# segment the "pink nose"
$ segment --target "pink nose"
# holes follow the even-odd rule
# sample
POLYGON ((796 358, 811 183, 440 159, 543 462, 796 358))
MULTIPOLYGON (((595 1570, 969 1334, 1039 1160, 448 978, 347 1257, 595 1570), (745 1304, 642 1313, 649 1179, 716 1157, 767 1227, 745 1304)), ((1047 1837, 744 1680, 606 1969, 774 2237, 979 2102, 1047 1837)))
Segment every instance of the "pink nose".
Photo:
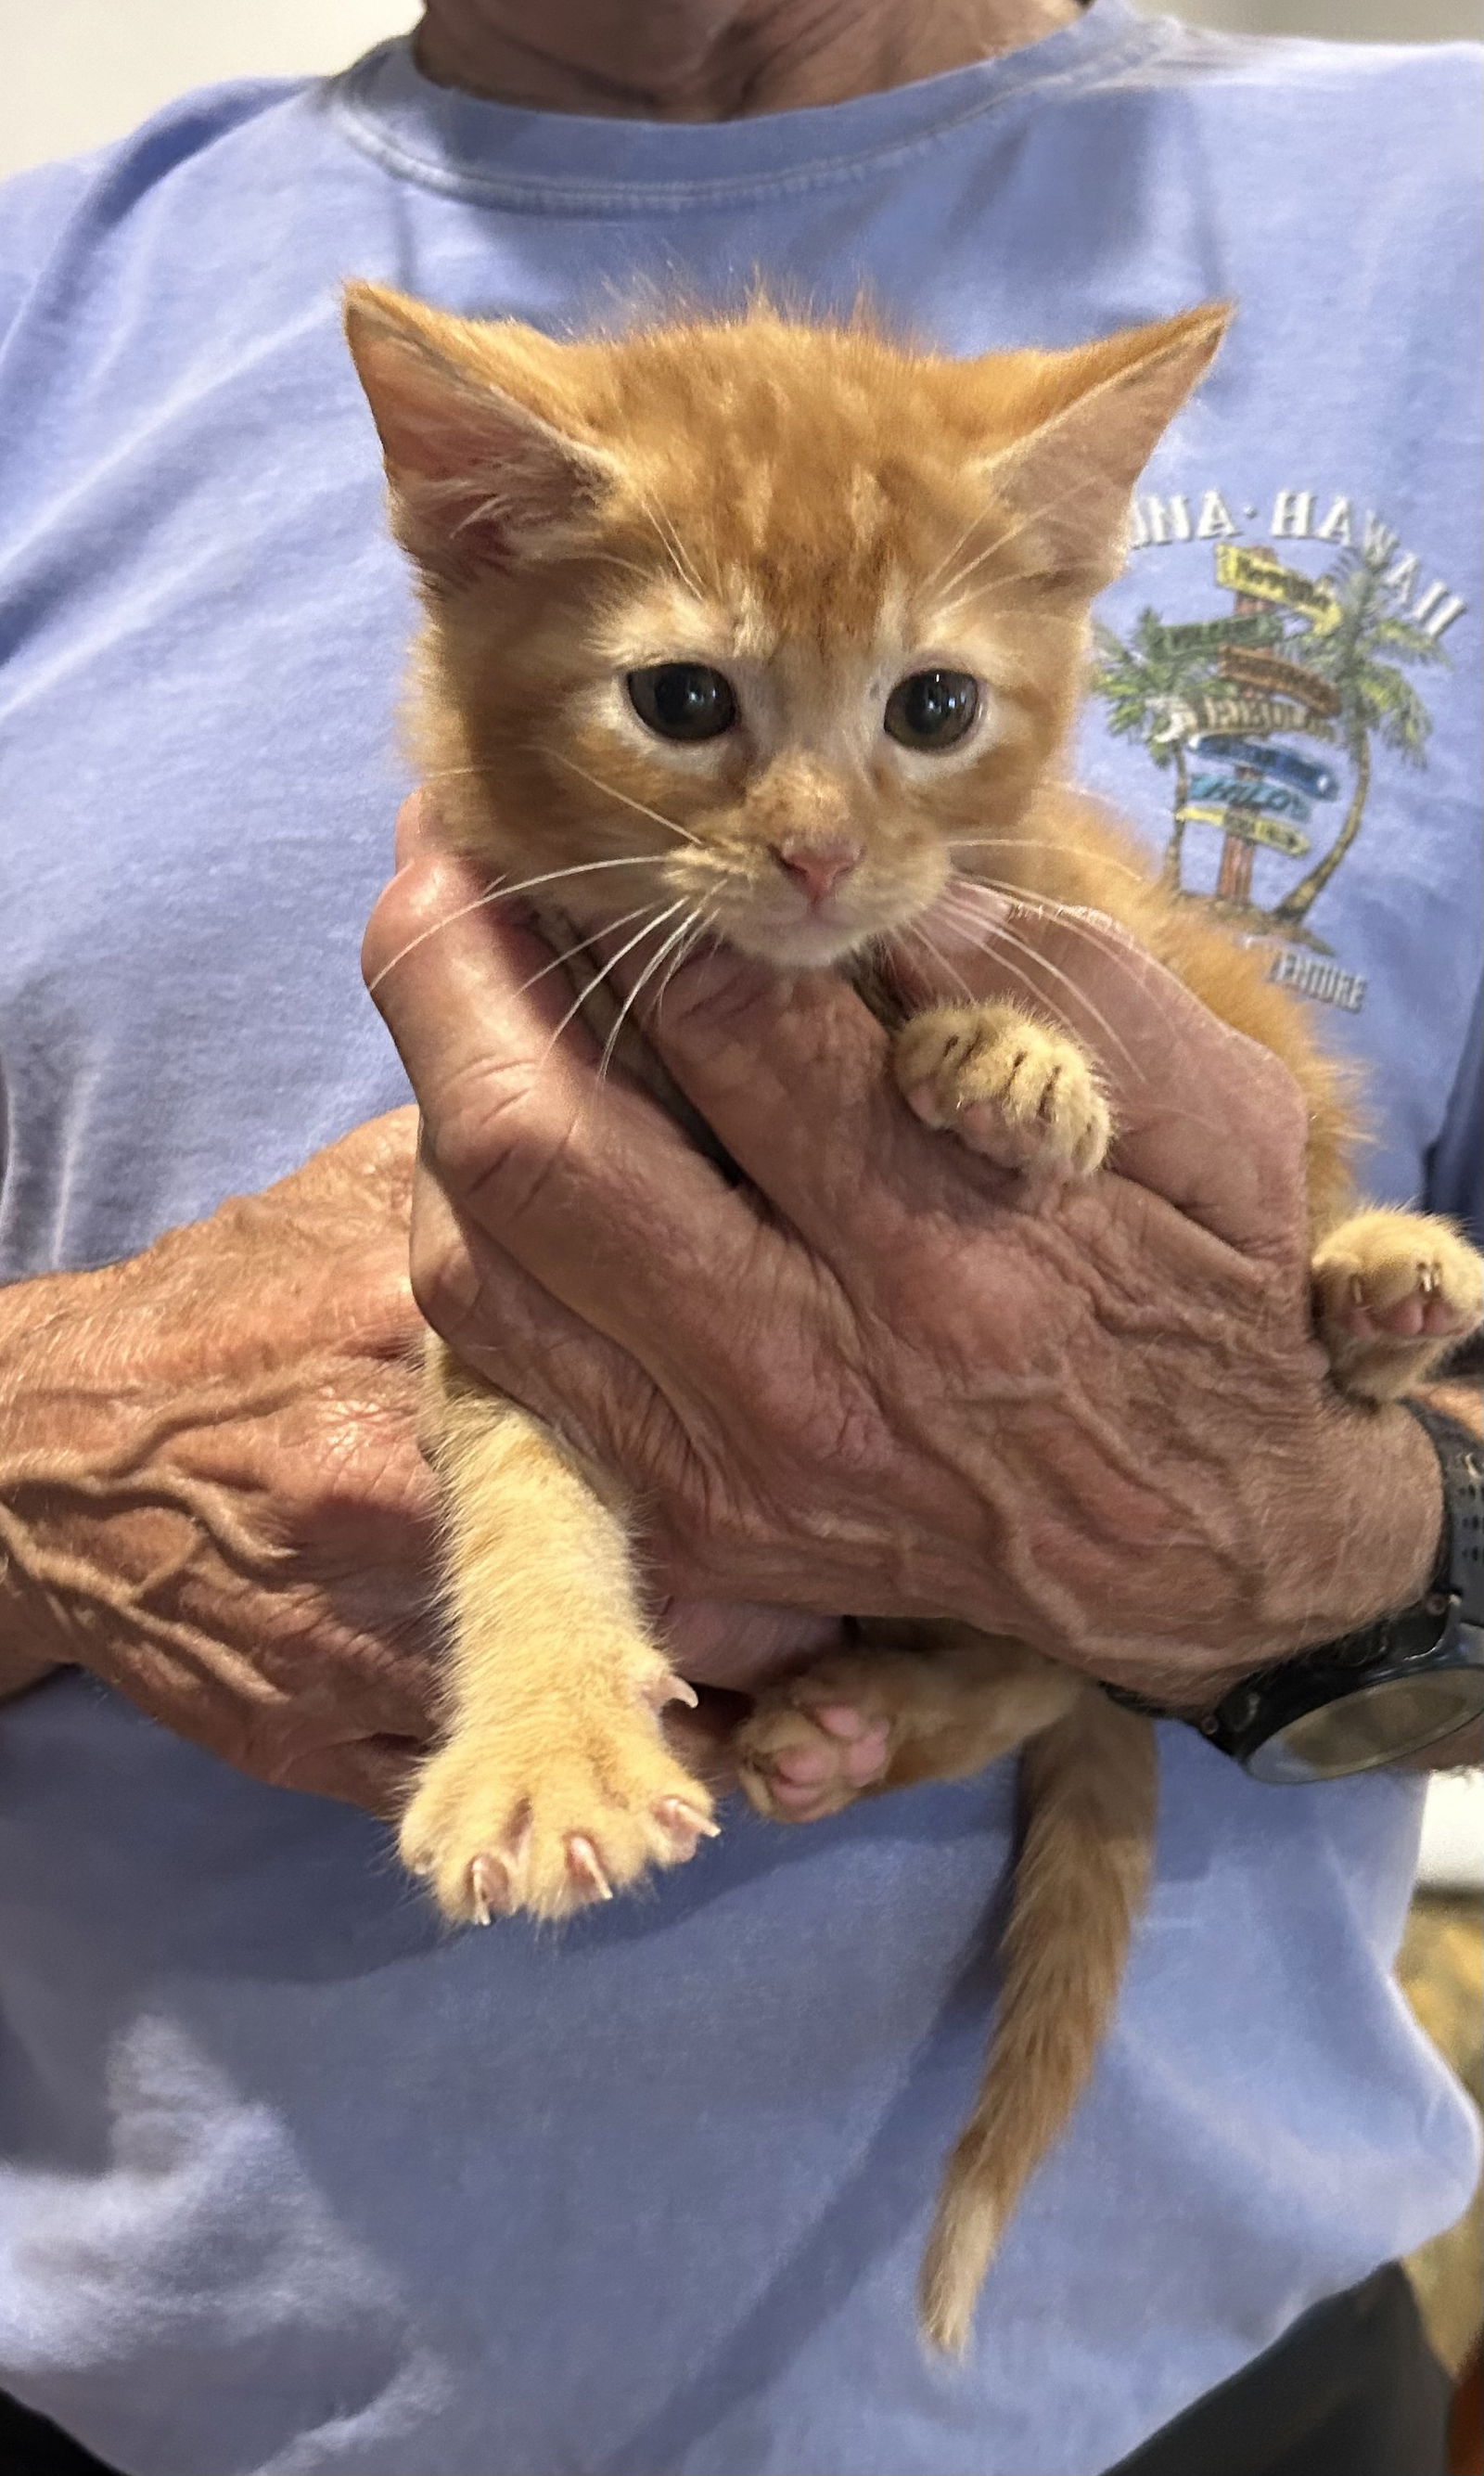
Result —
POLYGON ((852 874, 861 858, 861 846, 856 842, 839 841, 820 844, 795 843, 769 846, 779 866, 804 889, 812 907, 820 905, 852 874))

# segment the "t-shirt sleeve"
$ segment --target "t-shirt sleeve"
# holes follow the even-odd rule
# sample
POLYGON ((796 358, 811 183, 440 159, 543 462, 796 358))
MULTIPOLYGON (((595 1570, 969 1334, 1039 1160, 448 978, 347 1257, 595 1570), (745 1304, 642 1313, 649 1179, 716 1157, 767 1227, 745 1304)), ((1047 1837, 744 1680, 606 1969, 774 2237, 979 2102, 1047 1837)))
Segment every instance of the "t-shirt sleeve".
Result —
POLYGON ((99 158, 89 155, 28 169, 0 184, 0 350, 12 331, 38 276, 76 211, 95 183, 99 158))
POLYGON ((1484 1245, 1484 988, 1481 984, 1444 1127, 1428 1157, 1425 1199, 1428 1208, 1453 1216, 1466 1225, 1477 1242, 1484 1245))

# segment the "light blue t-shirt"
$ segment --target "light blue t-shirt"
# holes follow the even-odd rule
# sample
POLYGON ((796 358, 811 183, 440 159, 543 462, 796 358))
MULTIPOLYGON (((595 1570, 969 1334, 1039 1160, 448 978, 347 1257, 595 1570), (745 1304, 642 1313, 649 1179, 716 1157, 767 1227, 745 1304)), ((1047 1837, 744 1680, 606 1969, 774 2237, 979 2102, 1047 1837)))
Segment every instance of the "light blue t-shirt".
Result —
MULTIPOLYGON (((951 349, 1071 340, 1229 293, 1242 315, 1219 366, 1144 482, 1128 574, 1109 594, 1084 763, 1200 899, 1221 899, 1373 1077, 1375 1190, 1459 1206, 1478 1150, 1478 795, 1473 130, 1472 53, 1234 44, 1101 1, 1075 26, 1008 59, 841 107, 706 128, 551 119, 429 87, 394 43, 329 84, 251 84, 189 97, 105 155, 19 180, 0 197, 1 1260, 9 1275, 95 1264, 277 1175, 406 1090, 356 967, 402 783, 392 726, 411 597, 384 528, 376 443, 336 328, 336 287, 349 272, 565 331, 644 287, 733 299, 757 271, 827 310, 869 291, 951 349)), ((940 2160, 970 2100, 993 1993, 990 1918, 1010 1847, 1010 1768, 786 1832, 738 1813, 688 1867, 564 1931, 445 1935, 395 1871, 383 1829, 345 1808, 257 1785, 75 1676, 0 1713, 0 2381, 136 2476, 1094 2476, 1329 2294, 1449 2221, 1475 2173, 1472 2118, 1391 1978, 1418 1833, 1419 1786, 1396 1775, 1304 1791, 1256 1787, 1187 1731, 1164 1730, 1159 1873, 1115 2028, 1071 2136, 1036 2180, 987 2288, 967 2369, 929 2363, 913 2334, 913 2286, 940 2160)))

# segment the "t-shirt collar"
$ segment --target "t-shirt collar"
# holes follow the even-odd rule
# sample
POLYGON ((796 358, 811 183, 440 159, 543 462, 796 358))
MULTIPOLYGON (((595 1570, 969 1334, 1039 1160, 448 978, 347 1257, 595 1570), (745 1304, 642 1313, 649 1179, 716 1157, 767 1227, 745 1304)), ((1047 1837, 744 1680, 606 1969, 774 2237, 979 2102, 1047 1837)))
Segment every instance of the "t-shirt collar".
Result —
POLYGON ((482 203, 541 212, 646 213, 737 204, 748 196, 848 179, 857 168, 921 146, 1016 95, 1052 86, 1066 87, 1107 73, 1120 55, 1138 55, 1157 40, 1156 28, 1123 0, 1095 0, 1078 20, 1013 52, 915 84, 835 105, 719 122, 682 124, 540 112, 492 102, 428 81, 416 67, 410 36, 383 43, 325 87, 326 104, 351 140, 399 176, 482 203))

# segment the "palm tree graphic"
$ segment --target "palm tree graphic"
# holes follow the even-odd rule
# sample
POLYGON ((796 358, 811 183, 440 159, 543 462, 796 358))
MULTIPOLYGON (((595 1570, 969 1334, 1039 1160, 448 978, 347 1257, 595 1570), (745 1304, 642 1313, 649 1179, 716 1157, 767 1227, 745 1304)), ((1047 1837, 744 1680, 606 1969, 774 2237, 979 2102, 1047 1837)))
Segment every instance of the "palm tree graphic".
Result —
POLYGON ((1095 623, 1097 660, 1090 686, 1109 703, 1108 728, 1114 736, 1141 739, 1153 762, 1163 770, 1175 767, 1172 831, 1162 858, 1161 880, 1175 890, 1179 887, 1188 789, 1185 732, 1179 726, 1181 707, 1188 712, 1214 682, 1213 652, 1178 643, 1152 608, 1146 607, 1139 615, 1126 644, 1102 623, 1095 623))
POLYGON ((1292 642, 1293 655, 1305 668, 1326 681, 1340 695, 1339 731, 1356 771, 1347 814, 1336 837, 1299 882, 1274 905, 1273 927, 1288 936, 1301 931, 1307 914, 1343 861, 1359 833, 1371 785, 1373 742, 1378 740, 1414 768, 1422 768, 1431 726, 1429 712, 1398 663, 1447 663, 1448 657, 1437 640, 1399 612, 1383 576, 1389 553, 1346 551, 1323 580, 1341 607, 1341 620, 1325 637, 1311 632, 1292 642))
MULTIPOLYGON (((1249 912, 1250 927, 1319 945, 1305 925, 1310 909, 1346 857, 1361 828, 1372 781, 1373 745, 1378 742, 1417 769, 1424 766, 1431 723, 1427 708, 1399 665, 1447 663, 1448 656, 1433 635, 1402 613, 1385 574, 1393 550, 1380 542, 1373 548, 1345 550, 1322 579, 1341 615, 1326 634, 1305 626, 1269 639, 1273 651, 1325 683, 1339 699, 1335 729, 1354 767, 1353 788, 1343 824, 1329 847, 1272 912, 1249 912)), ((1207 699, 1224 691, 1218 650, 1167 626, 1156 611, 1145 607, 1125 642, 1101 622, 1095 626, 1096 662, 1089 684, 1108 705, 1111 735, 1140 740, 1158 768, 1174 771, 1174 821, 1161 864, 1161 881, 1178 893, 1189 783, 1185 734, 1207 699)))

